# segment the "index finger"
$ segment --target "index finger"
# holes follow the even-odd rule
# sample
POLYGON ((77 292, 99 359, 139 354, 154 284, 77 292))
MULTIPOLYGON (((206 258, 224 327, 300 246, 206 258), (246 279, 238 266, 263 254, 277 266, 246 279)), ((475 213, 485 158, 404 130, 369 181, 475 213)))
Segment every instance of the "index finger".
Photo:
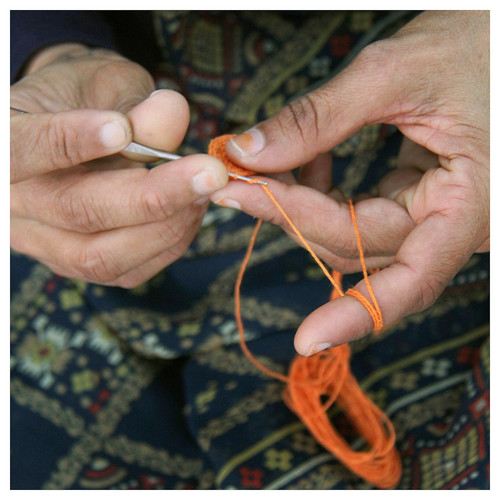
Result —
POLYGON ((68 172, 69 175, 47 176, 31 181, 26 181, 13 186, 12 191, 15 195, 11 197, 11 213, 18 217, 33 219, 63 228, 86 233, 165 220, 194 202, 225 186, 228 179, 226 167, 218 160, 208 155, 189 155, 178 160, 158 166, 150 170, 143 168, 136 168, 121 170, 100 170, 84 169, 68 172))
POLYGON ((92 160, 119 152, 132 141, 132 132, 130 124, 126 117, 118 112, 91 110, 86 109, 47 113, 19 114, 11 117, 10 128, 11 183, 16 183, 26 179, 58 169, 68 168, 92 160))

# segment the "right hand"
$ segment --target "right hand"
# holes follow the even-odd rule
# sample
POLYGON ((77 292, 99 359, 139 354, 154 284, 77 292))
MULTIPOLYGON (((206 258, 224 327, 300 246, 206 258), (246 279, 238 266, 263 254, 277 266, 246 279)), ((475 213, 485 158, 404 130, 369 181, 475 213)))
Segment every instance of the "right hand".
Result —
POLYGON ((189 122, 189 107, 181 95, 172 91, 151 93, 154 89, 152 78, 142 67, 108 50, 91 50, 78 44, 67 44, 46 49, 28 68, 26 76, 11 87, 11 106, 31 112, 24 115, 11 110, 11 248, 42 262, 59 275, 96 283, 131 288, 139 285, 182 256, 196 234, 208 204, 208 195, 227 184, 227 171, 221 162, 209 155, 193 155, 147 170, 140 162, 148 159, 135 156, 125 157, 119 153, 133 140, 158 149, 173 150, 181 144, 189 122))
MULTIPOLYGON (((390 172, 380 183, 378 196, 365 197, 356 204, 356 214, 366 256, 370 267, 384 267, 369 280, 380 306, 385 324, 395 323, 403 317, 430 307, 474 253, 489 251, 489 92, 489 13, 485 11, 429 11, 418 16, 392 36, 366 47, 344 71, 315 91, 292 102, 277 114, 227 142, 227 152, 232 161, 249 170, 291 176, 289 184, 270 179, 269 185, 275 197, 303 235, 327 263, 341 272, 355 272, 359 258, 349 207, 330 196, 331 178, 319 179, 320 190, 296 184, 289 171, 304 164, 321 161, 319 154, 328 151, 366 124, 383 123, 396 125, 407 138, 401 151, 398 168, 390 172)), ((369 333, 375 325, 372 317, 359 301, 347 295, 324 305, 308 316, 297 331, 295 345, 300 354, 309 354, 329 346, 349 342, 369 333)), ((260 190, 242 183, 231 183, 214 196, 214 202, 239 207, 246 213, 281 225, 289 230, 289 223, 260 190)), ((361 279, 354 289, 368 297, 367 282, 361 279)), ((328 170, 332 167, 326 163, 313 170, 328 170)))

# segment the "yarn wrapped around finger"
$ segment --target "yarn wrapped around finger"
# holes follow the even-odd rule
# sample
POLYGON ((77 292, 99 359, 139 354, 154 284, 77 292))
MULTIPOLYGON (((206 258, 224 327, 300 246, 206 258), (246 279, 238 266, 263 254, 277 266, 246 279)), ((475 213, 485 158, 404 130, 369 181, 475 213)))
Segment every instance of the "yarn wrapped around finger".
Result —
MULTIPOLYGON (((240 346, 247 358, 257 367, 269 376, 284 382, 283 398, 288 407, 298 416, 317 441, 353 472, 376 487, 383 489, 394 488, 400 480, 402 472, 401 461, 395 446, 395 431, 390 420, 369 398, 362 390, 349 368, 350 350, 348 344, 332 347, 311 356, 297 355, 291 363, 288 375, 273 371, 258 360, 251 352, 246 343, 240 305, 241 285, 262 222, 259 218, 252 234, 235 283, 235 315, 239 333, 240 346), (329 412, 334 404, 343 412, 364 442, 364 447, 358 450, 347 443, 334 427, 329 412)), ((275 198, 267 185, 255 184, 265 191, 268 197, 284 217, 299 240, 311 255, 333 286, 331 301, 349 294, 357 299, 367 310, 372 318, 375 332, 379 332, 383 327, 383 320, 381 311, 370 283, 353 203, 348 201, 365 282, 369 295, 369 300, 356 290, 342 291, 342 274, 337 271, 329 272, 275 198)), ((256 174, 234 164, 226 154, 225 144, 233 135, 224 135, 211 141, 208 152, 223 161, 228 171, 247 176, 256 174)), ((254 183, 256 179, 242 182, 254 183)))

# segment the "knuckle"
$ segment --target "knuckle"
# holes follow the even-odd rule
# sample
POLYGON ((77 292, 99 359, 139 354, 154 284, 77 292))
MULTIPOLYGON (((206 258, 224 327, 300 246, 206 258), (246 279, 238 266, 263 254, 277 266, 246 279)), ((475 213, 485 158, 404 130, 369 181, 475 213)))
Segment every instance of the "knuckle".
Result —
POLYGON ((85 200, 70 193, 63 192, 59 197, 58 208, 58 212, 65 226, 72 230, 83 233, 91 233, 103 228, 103 222, 94 208, 90 198, 85 200))
POLYGON ((73 264, 78 274, 86 281, 98 283, 107 283, 116 281, 120 277, 122 273, 119 267, 112 259, 108 258, 104 252, 100 249, 92 246, 79 250, 74 258, 73 264))
POLYGON ((78 146, 79 142, 78 137, 78 131, 67 127, 59 120, 54 116, 49 119, 48 126, 43 128, 39 138, 39 142, 42 147, 41 150, 44 151, 48 149, 48 157, 56 168, 63 167, 70 165, 77 165, 83 162, 84 160, 78 146))
POLYGON ((364 81, 370 81, 374 91, 380 91, 391 92, 393 100, 398 95, 394 93, 394 82, 400 82, 399 85, 412 82, 409 76, 411 70, 408 66, 408 53, 401 48, 397 41, 390 38, 379 40, 374 42, 362 49, 351 65, 351 69, 356 76, 364 81), (403 66, 408 70, 402 74, 401 69, 403 66))
POLYGON ((415 311, 419 312, 429 308, 436 302, 446 284, 446 280, 440 278, 440 277, 433 276, 431 280, 428 276, 423 276, 417 280, 415 294, 415 311))
POLYGON ((182 223, 183 222, 178 223, 165 225, 158 232, 158 236, 161 240, 165 242, 168 251, 172 251, 172 249, 176 247, 185 239, 186 229, 182 223))
MULTIPOLYGON (((33 147, 31 142, 23 141, 18 140, 11 132, 10 147, 10 180, 11 184, 15 184, 23 179, 24 165, 33 162, 33 147)), ((26 130, 26 134, 30 137, 30 130, 26 130)))
POLYGON ((154 190, 148 190, 142 194, 141 203, 147 217, 151 218, 154 220, 168 219, 173 215, 175 211, 171 202, 160 195, 154 190))
POLYGON ((168 265, 182 256, 189 247, 201 223, 202 218, 199 214, 197 207, 191 207, 181 213, 172 221, 167 224, 162 225, 158 230, 158 238, 165 242, 165 246, 163 250, 163 261, 168 265))
POLYGON ((362 49, 354 61, 356 66, 371 75, 379 73, 383 75, 390 65, 394 55, 391 50, 392 44, 390 40, 379 40, 368 45, 362 49))
POLYGON ((142 66, 129 60, 116 60, 111 64, 106 64, 99 67, 96 72, 96 79, 106 82, 111 80, 116 81, 120 81, 122 86, 126 87, 127 91, 118 92, 115 97, 115 101, 113 104, 114 109, 125 112, 130 110, 145 98, 155 87, 153 78, 149 74, 142 66))
POLYGON ((417 296, 416 307, 418 311, 424 310, 431 306, 436 300, 438 295, 435 291, 433 286, 426 280, 419 283, 417 290, 417 296))
POLYGON ((317 141, 320 134, 322 118, 328 111, 328 105, 326 102, 326 111, 324 107, 325 101, 322 97, 321 92, 315 92, 301 97, 289 103, 284 109, 282 114, 279 118, 281 127, 284 133, 294 138, 299 135, 304 144, 314 143, 317 141))

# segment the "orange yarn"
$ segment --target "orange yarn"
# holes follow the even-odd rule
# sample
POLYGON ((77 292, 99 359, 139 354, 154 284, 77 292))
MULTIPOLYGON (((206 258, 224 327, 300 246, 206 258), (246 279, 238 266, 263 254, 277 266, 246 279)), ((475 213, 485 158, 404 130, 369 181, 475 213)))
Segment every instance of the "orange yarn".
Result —
MULTIPOLYGON (((259 219, 254 229, 235 284, 235 312, 241 348, 248 359, 264 373, 287 384, 283 393, 284 400, 290 409, 295 412, 319 442, 355 473, 378 488, 394 488, 398 483, 402 474, 400 458, 395 448, 395 431, 388 417, 365 395, 349 369, 350 347, 346 344, 327 349, 309 357, 297 355, 291 363, 288 376, 275 372, 264 365, 252 355, 246 343, 240 308, 240 290, 243 276, 250 258, 262 220, 259 219), (332 425, 327 412, 335 401, 364 439, 368 449, 356 451, 341 437, 332 425)), ((351 290, 344 293, 341 286, 342 274, 337 271, 329 272, 285 212, 267 186, 259 184, 286 220, 298 238, 318 264, 333 285, 331 300, 348 294, 360 301, 370 314, 377 332, 383 327, 382 315, 369 280, 353 204, 349 202, 362 269, 371 302, 359 292, 351 290)), ((224 162, 229 171, 235 172, 232 162, 226 162, 225 142, 232 136, 223 136, 214 140, 219 144, 218 148, 209 148, 209 153, 216 156, 224 162), (214 151, 220 152, 220 144, 224 144, 223 155, 214 155, 214 151)), ((253 175, 252 171, 245 171, 244 176, 253 175)))
MULTIPOLYGON (((213 156, 217 158, 223 162, 227 168, 229 172, 236 174, 246 176, 251 175, 255 172, 243 168, 237 165, 231 161, 226 152, 226 144, 228 140, 235 136, 235 134, 229 134, 227 135, 223 135, 216 138, 211 141, 208 148, 208 154, 213 156)), ((231 181, 235 179, 230 178, 231 181)))

